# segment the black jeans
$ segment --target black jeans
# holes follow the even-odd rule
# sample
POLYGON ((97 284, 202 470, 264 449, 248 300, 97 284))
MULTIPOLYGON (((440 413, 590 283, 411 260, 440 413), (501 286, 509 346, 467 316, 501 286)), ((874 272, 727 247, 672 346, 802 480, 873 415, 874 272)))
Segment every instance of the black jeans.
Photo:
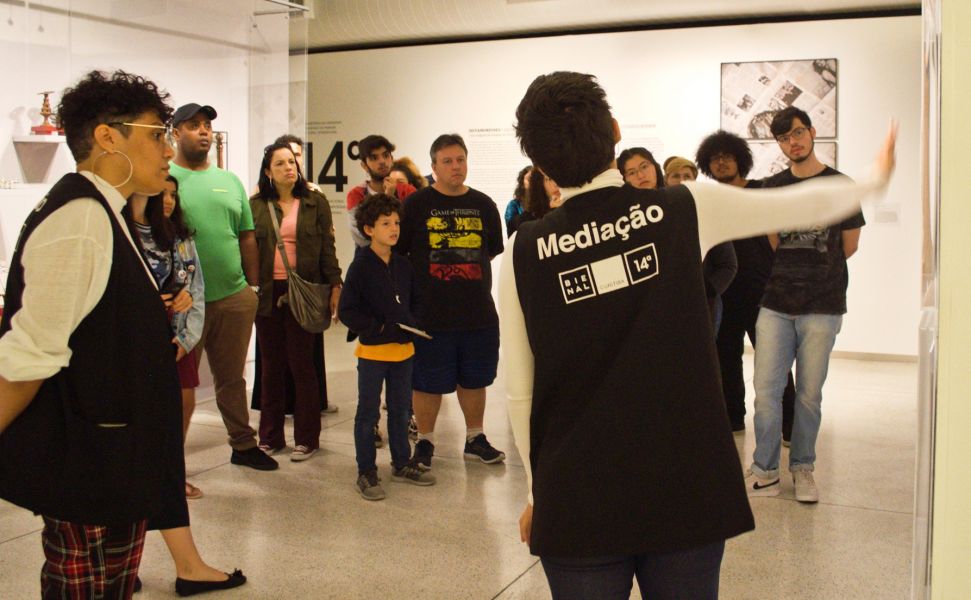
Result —
POLYGON ((565 559, 548 557, 541 558, 554 600, 628 600, 632 587, 632 581, 636 578, 642 597, 651 600, 718 600, 720 569, 725 543, 723 541, 678 552, 565 559))
MULTIPOLYGON (((744 338, 746 333, 754 348, 756 341, 756 333, 755 326, 759 311, 760 296, 750 298, 723 297, 723 313, 716 340, 724 396, 729 417, 734 429, 743 426, 746 412, 745 401, 745 389, 742 357, 744 350, 744 338)), ((793 421, 795 391, 792 373, 790 371, 782 399, 783 417, 783 438, 790 439, 793 421)))

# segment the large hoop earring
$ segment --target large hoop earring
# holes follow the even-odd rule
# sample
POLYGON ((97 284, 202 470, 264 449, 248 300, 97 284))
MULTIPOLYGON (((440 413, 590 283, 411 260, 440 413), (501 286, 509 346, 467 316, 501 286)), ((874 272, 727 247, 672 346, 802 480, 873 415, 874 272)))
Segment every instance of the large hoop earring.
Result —
POLYGON ((133 175, 133 164, 130 158, 124 153, 120 151, 109 152, 107 151, 102 151, 102 153, 97 156, 92 164, 91 171, 108 184, 117 189, 123 186, 129 182, 133 175), (125 180, 118 184, 112 184, 96 173, 95 169, 97 161, 107 154, 118 154, 125 158, 129 165, 129 174, 125 180))

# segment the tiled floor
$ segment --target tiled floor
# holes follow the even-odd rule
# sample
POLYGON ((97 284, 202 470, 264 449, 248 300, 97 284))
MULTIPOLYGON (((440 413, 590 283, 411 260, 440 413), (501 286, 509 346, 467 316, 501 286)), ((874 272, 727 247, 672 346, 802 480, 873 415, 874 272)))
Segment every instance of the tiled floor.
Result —
MULTIPOLYGON (((223 426, 213 401, 201 402, 194 418, 186 450, 190 480, 204 490, 206 498, 190 502, 194 534, 204 557, 216 567, 242 569, 251 580, 246 586, 214 597, 245 599, 333 598, 526 599, 550 598, 542 568, 519 541, 517 521, 525 496, 525 476, 511 438, 500 381, 490 390, 486 429, 491 441, 509 455, 506 465, 488 466, 462 460, 463 420, 455 400, 445 401, 439 423, 434 471, 439 483, 427 489, 389 482, 387 447, 379 451, 379 468, 389 498, 376 504, 360 499, 353 484, 356 474, 352 434, 356 381, 352 358, 337 331, 328 336, 329 392, 341 412, 323 417, 322 452, 306 463, 290 463, 284 455, 279 472, 265 473, 230 465, 223 426)), ((722 598, 885 599, 908 597, 910 584, 916 407, 916 364, 833 360, 825 392, 823 426, 818 445, 817 479, 822 500, 816 506, 795 503, 789 478, 780 497, 753 499, 757 531, 728 542, 721 577, 722 598)), ((0 599, 37 598, 40 562, 39 518, 0 502, 0 599)), ((142 566, 143 600, 174 597, 174 569, 158 533, 150 533, 142 566)), ((736 439, 745 464, 749 463, 755 439, 751 434, 736 439)), ((751 375, 751 360, 746 357, 746 372, 751 375)))

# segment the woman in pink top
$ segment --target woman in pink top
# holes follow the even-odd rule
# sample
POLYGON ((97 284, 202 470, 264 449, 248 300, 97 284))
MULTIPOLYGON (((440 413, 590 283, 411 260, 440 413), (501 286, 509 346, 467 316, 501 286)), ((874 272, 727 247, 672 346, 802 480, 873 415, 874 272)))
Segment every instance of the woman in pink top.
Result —
POLYGON ((313 358, 314 335, 302 329, 291 314, 289 306, 280 302, 287 292, 286 269, 277 246, 277 238, 269 210, 275 211, 289 265, 305 280, 332 284, 331 311, 335 313, 341 285, 340 270, 336 257, 332 218, 328 202, 322 193, 309 189, 290 146, 282 142, 266 148, 260 171, 259 192, 250 199, 259 253, 260 273, 256 327, 261 356, 261 389, 260 448, 271 455, 286 449, 284 433, 286 367, 292 372, 296 394, 294 412, 294 446, 290 457, 292 461, 302 461, 312 457, 319 447, 320 419, 320 398, 313 358))

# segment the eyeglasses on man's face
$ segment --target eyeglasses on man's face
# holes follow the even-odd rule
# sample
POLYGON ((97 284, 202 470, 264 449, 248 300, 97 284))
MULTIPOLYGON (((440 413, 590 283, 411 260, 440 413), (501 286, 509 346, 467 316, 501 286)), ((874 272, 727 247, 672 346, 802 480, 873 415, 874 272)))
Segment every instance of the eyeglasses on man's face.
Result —
POLYGON ((731 154, 725 153, 720 153, 712 156, 709 163, 724 162, 726 163, 731 162, 736 162, 735 156, 731 154))
POLYGON ((805 127, 797 127, 788 133, 781 135, 776 138, 777 142, 784 145, 789 144, 793 140, 799 141, 805 137, 809 130, 805 127))

